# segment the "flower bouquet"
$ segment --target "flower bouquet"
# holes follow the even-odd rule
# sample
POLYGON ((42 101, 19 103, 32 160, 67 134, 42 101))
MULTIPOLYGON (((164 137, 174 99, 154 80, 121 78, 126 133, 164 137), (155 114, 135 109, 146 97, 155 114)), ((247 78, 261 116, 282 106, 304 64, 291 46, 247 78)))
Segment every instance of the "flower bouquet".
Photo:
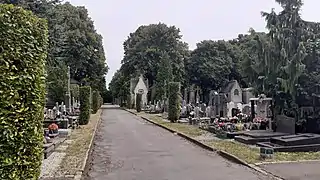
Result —
POLYGON ((49 134, 58 134, 58 125, 54 123, 53 123, 48 126, 49 134))

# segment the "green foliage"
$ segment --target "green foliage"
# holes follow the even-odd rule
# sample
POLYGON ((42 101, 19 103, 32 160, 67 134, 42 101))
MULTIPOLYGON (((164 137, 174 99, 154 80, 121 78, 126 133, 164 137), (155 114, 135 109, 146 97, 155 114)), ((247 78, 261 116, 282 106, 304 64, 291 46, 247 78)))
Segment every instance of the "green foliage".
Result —
POLYGON ((169 96, 169 106, 168 119, 172 122, 174 122, 179 119, 180 115, 180 105, 181 101, 180 92, 180 82, 170 82, 168 86, 169 96))
POLYGON ((53 9, 47 12, 46 17, 48 19, 50 40, 48 64, 49 67, 55 67, 57 61, 61 61, 70 66, 71 72, 71 78, 76 80, 81 83, 92 87, 92 88, 101 92, 105 89, 106 85, 104 76, 108 69, 105 63, 105 55, 102 42, 102 36, 98 34, 94 28, 93 22, 88 15, 88 11, 83 7, 76 7, 68 3, 56 5, 53 9))
POLYGON ((80 92, 79 88, 80 89, 79 85, 75 84, 71 84, 70 86, 71 96, 75 98, 77 101, 79 98, 80 92))
POLYGON ((38 16, 43 18, 50 9, 56 4, 60 2, 60 0, 0 0, 0 4, 12 4, 17 5, 27 10, 31 10, 32 12, 38 16))
POLYGON ((197 48, 191 53, 191 57, 187 60, 186 65, 187 73, 189 78, 189 82, 193 84, 197 85, 205 89, 216 89, 221 88, 224 84, 228 82, 231 77, 230 76, 235 63, 234 62, 236 58, 232 58, 232 46, 230 43, 223 41, 216 41, 206 40, 197 44, 197 48))
POLYGON ((180 34, 180 30, 174 26, 168 26, 162 23, 157 24, 152 24, 145 26, 140 26, 135 32, 130 34, 129 38, 125 41, 124 46, 125 55, 122 62, 124 64, 122 65, 124 76, 136 77, 140 75, 141 71, 148 80, 151 87, 155 82, 156 77, 162 59, 165 58, 169 60, 172 71, 174 81, 184 81, 184 76, 185 72, 184 65, 184 59, 188 52, 188 48, 187 44, 181 41, 182 36, 180 34))
POLYGON ((112 92, 109 90, 105 89, 102 94, 102 96, 104 103, 112 103, 113 99, 112 92))
POLYGON ((23 179, 38 179, 40 172, 40 168, 42 159, 43 141, 43 135, 42 122, 44 117, 45 87, 45 59, 47 55, 48 35, 47 25, 45 21, 38 18, 29 11, 9 5, 0 5, 0 62, 0 69, 1 73, 0 80, 0 93, 1 97, 0 104, 0 142, 1 146, 0 151, 0 179, 20 180, 23 179))
POLYGON ((95 114, 96 114, 99 109, 101 106, 101 100, 102 102, 101 96, 99 92, 100 91, 93 91, 92 96, 92 105, 93 103, 92 108, 93 106, 92 111, 93 109, 92 113, 95 114))
POLYGON ((172 68, 170 62, 170 60, 168 54, 164 54, 161 58, 161 60, 159 66, 159 70, 156 77, 156 96, 155 100, 163 100, 167 94, 168 93, 167 88, 168 81, 169 82, 171 82, 173 78, 172 68))
POLYGON ((90 97, 91 87, 89 86, 83 86, 81 87, 80 88, 80 110, 79 121, 80 125, 84 125, 88 124, 90 116, 91 107, 90 102, 90 97))
POLYGON ((111 92, 113 98, 127 99, 130 94, 130 89, 129 91, 130 85, 130 79, 127 75, 126 77, 123 72, 124 72, 122 68, 119 69, 114 75, 109 85, 109 88, 111 92))
POLYGON ((68 70, 66 65, 62 62, 60 62, 56 64, 58 65, 48 68, 47 69, 47 73, 50 75, 48 75, 46 80, 47 86, 48 96, 55 102, 60 102, 64 101, 64 99, 67 89, 67 85, 68 81, 67 72, 68 70))
POLYGON ((136 108, 137 112, 141 112, 142 98, 142 94, 136 94, 136 108))
POLYGON ((89 100, 90 108, 90 112, 93 108, 93 92, 91 86, 90 89, 89 100))

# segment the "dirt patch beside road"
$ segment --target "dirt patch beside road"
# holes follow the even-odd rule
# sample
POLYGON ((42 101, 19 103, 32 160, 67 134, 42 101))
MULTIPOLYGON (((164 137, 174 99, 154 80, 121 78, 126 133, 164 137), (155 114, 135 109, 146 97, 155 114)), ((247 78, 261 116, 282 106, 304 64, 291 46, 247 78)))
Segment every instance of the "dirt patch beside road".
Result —
POLYGON ((60 163, 59 172, 60 174, 69 175, 74 175, 79 171, 80 171, 82 167, 86 157, 86 153, 89 148, 91 139, 93 135, 94 129, 99 120, 100 119, 102 110, 101 109, 95 114, 91 115, 89 123, 86 125, 81 126, 81 127, 82 128, 73 130, 71 135, 69 139, 69 144, 67 149, 66 150, 66 155, 61 164, 60 163))

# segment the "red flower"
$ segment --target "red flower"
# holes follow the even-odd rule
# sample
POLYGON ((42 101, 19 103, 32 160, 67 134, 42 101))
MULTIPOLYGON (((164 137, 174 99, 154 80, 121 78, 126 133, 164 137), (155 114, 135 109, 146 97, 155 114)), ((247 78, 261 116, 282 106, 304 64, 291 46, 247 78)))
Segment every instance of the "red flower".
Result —
POLYGON ((50 130, 57 130, 58 129, 58 125, 54 123, 53 123, 49 125, 48 128, 50 130))

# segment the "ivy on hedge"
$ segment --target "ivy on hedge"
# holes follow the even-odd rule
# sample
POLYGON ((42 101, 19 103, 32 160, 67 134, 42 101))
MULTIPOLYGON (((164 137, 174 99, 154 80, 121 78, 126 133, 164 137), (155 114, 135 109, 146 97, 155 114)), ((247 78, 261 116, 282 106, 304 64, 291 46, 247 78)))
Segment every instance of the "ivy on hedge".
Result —
POLYGON ((30 11, 26 11, 19 7, 15 7, 12 5, 6 5, 0 4, 0 83, 0 164, 0 179, 20 180, 33 179, 38 179, 40 175, 40 169, 42 160, 43 142, 43 131, 42 124, 44 116, 45 88, 45 60, 47 55, 48 37, 48 31, 46 21, 35 16, 30 11))
POLYGON ((141 112, 141 108, 142 94, 136 94, 136 108, 137 112, 141 112))
POLYGON ((91 108, 90 101, 91 87, 89 86, 83 86, 81 87, 80 88, 80 108, 79 123, 80 125, 84 125, 88 124, 90 118, 90 114, 91 108))
POLYGON ((169 102, 168 119, 172 122, 174 122, 179 119, 180 115, 180 83, 178 82, 170 82, 168 85, 169 102))

